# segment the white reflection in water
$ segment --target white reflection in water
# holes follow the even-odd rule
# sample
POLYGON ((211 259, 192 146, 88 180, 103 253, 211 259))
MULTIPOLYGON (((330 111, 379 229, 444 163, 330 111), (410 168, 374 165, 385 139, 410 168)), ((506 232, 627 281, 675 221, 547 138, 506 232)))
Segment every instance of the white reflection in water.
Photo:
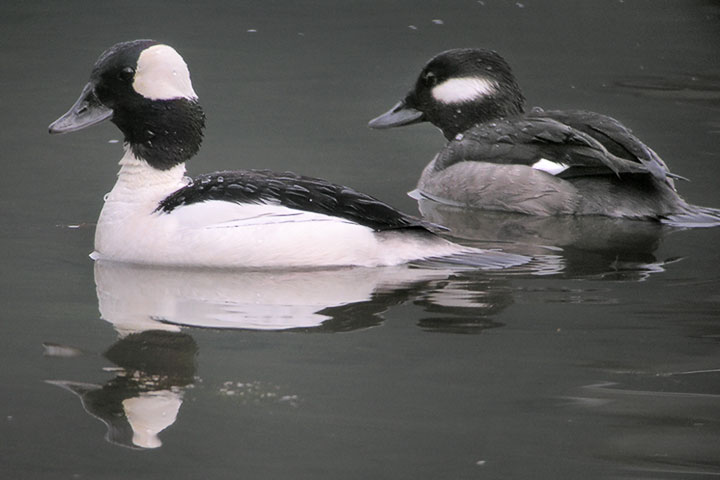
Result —
POLYGON ((143 392, 137 396, 125 399, 122 403, 124 412, 133 431, 132 441, 134 445, 144 448, 157 448, 163 444, 157 436, 160 432, 175 422, 179 410, 182 403, 182 393, 169 390, 161 390, 150 392, 143 392))
POLYGON ((400 291, 421 283, 448 278, 450 272, 446 270, 418 269, 405 266, 384 268, 353 268, 329 270, 289 271, 202 270, 154 268, 96 261, 95 274, 99 307, 102 318, 111 323, 121 335, 140 330, 156 329, 179 331, 179 326, 265 330, 280 330, 316 327, 331 318, 326 309, 370 301, 377 292, 400 291))
MULTIPOLYGON (((121 446, 144 449, 159 448, 162 444, 159 434, 177 421, 185 393, 195 382, 197 347, 188 327, 222 329, 324 331, 344 331, 364 329, 382 323, 382 313, 393 306, 414 301, 430 310, 470 317, 452 325, 453 319, 420 321, 420 327, 445 331, 479 331, 499 325, 482 317, 500 310, 510 303, 507 289, 495 288, 490 295, 484 287, 490 283, 504 284, 503 276, 493 277, 477 271, 474 281, 456 279, 453 271, 440 268, 419 268, 411 266, 301 271, 202 270, 146 267, 98 261, 95 265, 95 278, 99 309, 102 319, 112 324, 120 338, 103 355, 119 368, 108 369, 116 375, 103 385, 61 380, 47 382, 72 392, 79 397, 86 411, 107 425, 107 441, 121 446)), ((298 396, 261 383, 226 381, 218 391, 225 396, 238 398, 243 402, 271 401, 290 407, 297 406, 298 396)), ((44 355, 55 357, 83 356, 88 352, 72 347, 47 342, 44 355)))
MULTIPOLYGON (((329 270, 269 270, 259 271, 162 268, 97 261, 94 266, 98 305, 102 319, 112 324, 120 337, 103 355, 117 366, 114 377, 102 385, 70 381, 48 381, 78 395, 86 411, 106 424, 108 442, 131 448, 150 449, 163 445, 159 435, 177 421, 186 391, 195 384, 197 347, 188 327, 241 330, 317 332, 357 331, 381 324, 387 309, 411 302, 425 312, 416 323, 422 330, 451 333, 476 333, 503 325, 492 318, 513 302, 512 277, 519 275, 556 275, 603 280, 639 281, 663 270, 668 261, 659 261, 652 255, 665 230, 639 222, 617 224, 603 219, 543 219, 491 214, 454 216, 452 209, 433 212, 459 236, 503 243, 503 250, 519 249, 519 253, 535 255, 532 264, 495 273, 449 268, 445 265, 409 265, 380 268, 349 268, 329 270)), ((226 382, 217 390, 226 397, 236 397, 243 402, 271 401, 293 407, 299 399, 290 392, 278 392, 262 383, 226 382)), ((86 355, 82 349, 49 343, 45 344, 45 356, 73 357, 86 355)), ((569 294, 588 302, 588 291, 562 292, 557 301, 573 301, 569 294)), ((604 399, 588 399, 587 405, 602 404, 604 399)))

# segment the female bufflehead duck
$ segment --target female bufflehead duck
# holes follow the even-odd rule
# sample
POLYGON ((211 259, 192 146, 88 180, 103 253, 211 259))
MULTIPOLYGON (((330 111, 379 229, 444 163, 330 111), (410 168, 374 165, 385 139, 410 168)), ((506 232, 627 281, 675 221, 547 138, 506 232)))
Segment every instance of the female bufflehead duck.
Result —
POLYGON ((614 118, 587 111, 545 111, 539 108, 524 112, 524 97, 507 63, 495 52, 478 49, 454 49, 439 54, 425 65, 414 87, 405 98, 384 114, 369 122, 371 128, 381 129, 428 121, 441 129, 448 143, 424 170, 415 193, 442 203, 537 215, 574 214, 657 220, 688 225, 711 225, 720 222, 720 211, 688 205, 676 192, 673 179, 679 177, 670 173, 662 159, 614 118))
POLYGON ((498 268, 525 262, 525 257, 459 246, 432 233, 433 225, 402 213, 368 195, 318 179, 261 170, 216 172, 191 179, 185 176, 185 162, 197 153, 201 144, 204 115, 192 86, 187 65, 172 47, 150 40, 137 40, 117 44, 103 53, 95 64, 88 83, 71 109, 49 127, 51 133, 72 132, 109 119, 124 133, 125 150, 116 184, 107 196, 97 225, 93 258, 135 263, 179 266, 254 267, 382 266, 432 258, 490 268, 498 268))

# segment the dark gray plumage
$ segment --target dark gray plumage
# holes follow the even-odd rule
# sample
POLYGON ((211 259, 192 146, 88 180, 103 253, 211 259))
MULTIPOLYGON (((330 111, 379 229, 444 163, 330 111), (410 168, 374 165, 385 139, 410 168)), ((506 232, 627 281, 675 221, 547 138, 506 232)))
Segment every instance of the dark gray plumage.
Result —
POLYGON ((441 129, 448 142, 424 170, 418 184, 418 195, 446 204, 537 215, 601 215, 613 217, 656 220, 683 226, 720 226, 720 210, 699 207, 688 204, 676 193, 674 179, 683 178, 670 172, 664 161, 617 120, 603 114, 579 110, 525 110, 524 97, 506 61, 495 52, 479 49, 456 49, 440 53, 426 64, 410 92, 388 112, 370 121, 370 128, 388 128, 427 121, 441 129))

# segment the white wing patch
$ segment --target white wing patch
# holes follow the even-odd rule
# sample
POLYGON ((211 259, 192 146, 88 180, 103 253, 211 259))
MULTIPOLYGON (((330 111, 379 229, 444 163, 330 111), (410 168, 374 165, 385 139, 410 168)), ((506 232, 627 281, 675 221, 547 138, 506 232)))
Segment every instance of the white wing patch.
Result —
POLYGON ((496 92, 497 88, 496 82, 484 78, 476 77, 463 77, 461 78, 452 78, 435 86, 432 90, 432 94, 435 99, 446 104, 453 104, 466 102, 475 100, 482 97, 489 96, 496 92))
POLYGON ((148 218, 153 230, 146 229, 142 234, 147 237, 147 245, 133 252, 149 259, 146 263, 177 265, 264 267, 277 267, 341 265, 377 265, 382 254, 380 244, 373 229, 339 217, 289 208, 278 204, 254 204, 212 200, 178 207, 168 213, 159 212, 148 218))
POLYGON ((171 47, 166 45, 155 45, 144 50, 139 56, 133 84, 134 90, 146 98, 154 100, 166 100, 179 98, 198 99, 193 89, 188 68, 182 57, 171 47))
POLYGON ((562 172, 568 169, 569 165, 559 162, 555 162, 545 159, 541 159, 533 164, 532 168, 543 171, 552 175, 557 175, 562 172))

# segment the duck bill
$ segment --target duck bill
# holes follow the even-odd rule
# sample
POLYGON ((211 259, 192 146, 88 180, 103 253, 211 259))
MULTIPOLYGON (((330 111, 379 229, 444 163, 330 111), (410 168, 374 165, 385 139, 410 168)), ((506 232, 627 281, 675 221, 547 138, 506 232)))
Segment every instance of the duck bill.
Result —
POLYGON ((67 133, 83 129, 101 122, 113 116, 113 110, 102 104, 95 94, 92 83, 88 83, 84 88, 80 96, 70 110, 50 125, 49 130, 50 134, 67 133))
POLYGON ((371 120, 368 124, 369 127, 375 129, 384 129, 419 123, 425 121, 424 113, 412 107, 408 106, 405 100, 402 100, 385 113, 371 120))

